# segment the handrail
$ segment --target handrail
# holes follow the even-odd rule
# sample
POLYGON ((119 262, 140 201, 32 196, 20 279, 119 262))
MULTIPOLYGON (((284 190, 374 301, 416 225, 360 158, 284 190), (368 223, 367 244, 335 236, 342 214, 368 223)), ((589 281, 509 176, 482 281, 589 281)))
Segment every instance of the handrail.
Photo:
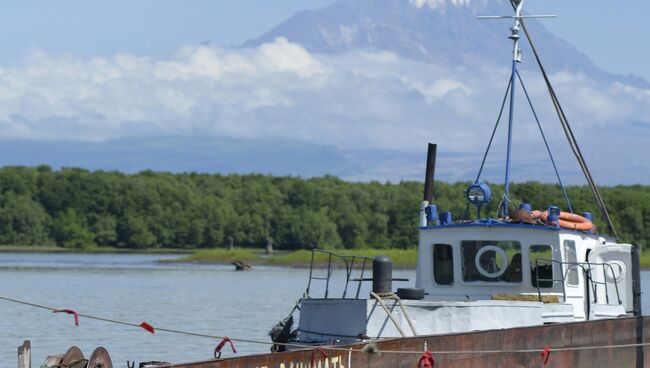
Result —
POLYGON ((608 263, 576 262, 570 262, 538 258, 535 261, 535 278, 539 301, 542 301, 540 285, 540 281, 544 282, 561 282, 562 285, 563 299, 566 303, 566 287, 565 283, 568 273, 573 269, 579 267, 583 272, 594 296, 594 302, 598 303, 597 285, 604 285, 606 304, 609 304, 609 293, 606 268, 608 268, 611 272, 612 277, 617 299, 619 305, 622 304, 619 291, 618 285, 612 265, 608 263), (553 278, 549 279, 539 278, 539 271, 540 261, 552 264, 557 264, 561 266, 567 266, 565 270, 561 273, 562 279, 557 279, 553 278), (592 272, 593 268, 598 266, 602 267, 603 281, 597 281, 593 279, 592 272))
POLYGON ((344 289, 342 293, 342 299, 346 299, 349 285, 351 280, 357 282, 357 288, 354 299, 358 299, 361 289, 361 283, 365 281, 364 276, 366 270, 367 262, 373 260, 373 258, 365 256, 347 255, 338 254, 331 251, 315 249, 312 252, 310 266, 309 279, 305 295, 306 297, 310 297, 310 292, 313 280, 318 280, 325 281, 324 299, 329 299, 329 293, 330 281, 334 271, 333 268, 334 264, 333 263, 337 261, 342 261, 345 267, 346 276, 344 289), (314 267, 315 257, 317 253, 326 254, 328 258, 326 277, 320 277, 314 276, 314 267), (352 280, 352 275, 355 270, 355 264, 357 264, 360 263, 360 278, 352 280))

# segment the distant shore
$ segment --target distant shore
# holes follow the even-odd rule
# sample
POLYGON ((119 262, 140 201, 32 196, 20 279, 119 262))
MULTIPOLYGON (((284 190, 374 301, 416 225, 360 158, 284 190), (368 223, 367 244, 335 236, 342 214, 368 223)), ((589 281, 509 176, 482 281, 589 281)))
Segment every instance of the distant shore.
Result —
MULTIPOLYGON (((76 249, 51 246, 0 246, 0 253, 68 253, 101 254, 173 254, 185 256, 175 259, 160 259, 164 263, 229 264, 234 261, 239 261, 252 265, 286 266, 291 267, 310 267, 313 253, 309 250, 300 250, 290 251, 276 250, 272 255, 268 255, 260 248, 235 248, 231 250, 222 248, 197 250, 167 248, 145 249, 127 249, 107 247, 97 247, 86 249, 76 249)), ((372 258, 381 255, 388 256, 392 261, 395 268, 410 269, 416 268, 417 262, 417 249, 392 249, 351 249, 332 250, 336 253, 341 255, 372 258)), ((323 253, 317 253, 314 258, 314 264, 320 268, 328 265, 328 256, 323 253)), ((650 252, 644 252, 641 256, 641 269, 650 269, 650 252)), ((355 262, 363 262, 361 258, 355 262)), ((372 267, 370 263, 366 267, 372 267)))
POLYGON ((0 253, 66 253, 95 254, 191 254, 195 250, 168 248, 140 249, 128 249, 113 247, 93 247, 81 249, 55 246, 33 246, 11 245, 0 245, 0 253))
MULTIPOLYGON (((108 247, 96 247, 84 249, 78 249, 53 246, 0 246, 0 254, 5 253, 65 253, 98 254, 174 254, 186 256, 176 259, 160 259, 164 263, 191 263, 214 264, 229 264, 236 260, 253 265, 270 265, 296 267, 309 267, 312 255, 311 250, 301 250, 291 251, 275 250, 273 255, 269 256, 261 249, 235 247, 232 251, 224 248, 198 250, 172 249, 167 248, 145 249, 127 249, 108 247)), ((350 250, 342 249, 333 251, 342 255, 362 257, 375 257, 384 254, 392 259, 395 268, 415 268, 417 260, 417 249, 362 249, 350 250)), ((314 264, 318 266, 326 266, 328 260, 325 254, 319 253, 315 256, 314 264)), ((372 268, 371 264, 367 264, 368 270, 372 268)), ((362 262, 358 258, 356 262, 362 262)))
MULTIPOLYGON (((236 260, 253 265, 262 265, 298 267, 309 267, 312 259, 312 252, 308 250, 284 251, 274 251, 273 255, 268 255, 262 250, 258 249, 236 248, 232 250, 222 249, 199 250, 185 257, 173 260, 165 260, 162 262, 171 263, 215 263, 220 264, 229 263, 236 260)), ((417 249, 357 249, 353 250, 343 249, 341 250, 333 250, 335 253, 348 256, 365 257, 372 258, 381 255, 388 256, 392 261, 395 268, 415 268, 417 263, 417 249)), ((314 265, 320 267, 327 266, 328 262, 328 256, 323 253, 316 253, 314 257, 314 265)), ((361 267, 363 259, 356 259, 356 265, 361 267)), ((372 263, 366 263, 366 269, 371 271, 372 263)), ((335 256, 331 261, 338 262, 335 256)))

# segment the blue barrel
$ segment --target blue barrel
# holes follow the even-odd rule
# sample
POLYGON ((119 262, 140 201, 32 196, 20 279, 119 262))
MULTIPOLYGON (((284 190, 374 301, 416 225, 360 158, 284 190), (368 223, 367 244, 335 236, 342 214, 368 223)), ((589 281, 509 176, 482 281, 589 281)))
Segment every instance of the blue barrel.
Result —
POLYGON ((436 205, 431 204, 433 205, 428 205, 425 210, 427 218, 427 223, 429 226, 438 225, 438 218, 437 209, 436 205))
POLYGON ((452 223, 453 222, 452 213, 450 212, 442 212, 440 216, 440 223, 443 225, 447 225, 452 223))
POLYGON ((559 207, 555 206, 549 206, 548 209, 548 218, 547 222, 550 226, 551 222, 555 222, 554 226, 559 228, 559 223, 560 211, 559 207))

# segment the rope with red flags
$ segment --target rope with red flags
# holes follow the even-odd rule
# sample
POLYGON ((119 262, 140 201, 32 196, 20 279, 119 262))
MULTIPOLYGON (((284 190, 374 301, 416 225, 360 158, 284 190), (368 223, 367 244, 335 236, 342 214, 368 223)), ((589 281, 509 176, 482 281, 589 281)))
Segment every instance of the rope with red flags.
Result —
MULTIPOLYGON (((281 343, 242 338, 234 338, 159 327, 155 328, 147 322, 142 322, 138 324, 102 317, 80 313, 72 309, 61 309, 2 296, 0 296, 0 300, 11 302, 42 309, 55 313, 66 313, 74 316, 75 325, 79 326, 79 317, 144 329, 153 334, 157 331, 205 338, 222 340, 218 347, 221 346, 221 350, 226 343, 230 343, 234 354, 236 352, 233 341, 255 344, 268 345, 281 345, 298 348, 312 348, 314 346, 296 343, 281 343)), ((542 363, 547 366, 550 358, 551 346, 545 346, 544 348, 522 349, 484 350, 457 350, 425 351, 423 355, 421 351, 391 350, 381 350, 381 353, 387 354, 420 355, 419 367, 433 367, 434 363, 433 354, 444 355, 469 354, 479 355, 484 354, 518 354, 541 353, 542 363)), ((591 351, 605 349, 618 349, 650 346, 650 342, 642 343, 617 344, 605 345, 556 347, 552 350, 556 352, 571 351, 591 351)), ((347 353, 365 353, 363 348, 355 349, 331 346, 325 348, 330 351, 339 351, 347 353)), ((316 359, 316 350, 326 357, 328 356, 324 348, 319 347, 312 352, 312 360, 316 359)))

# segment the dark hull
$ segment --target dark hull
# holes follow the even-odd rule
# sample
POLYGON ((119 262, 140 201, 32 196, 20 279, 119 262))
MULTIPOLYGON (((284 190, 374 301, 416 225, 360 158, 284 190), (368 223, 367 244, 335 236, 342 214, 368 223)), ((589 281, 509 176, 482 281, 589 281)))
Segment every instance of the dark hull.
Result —
MULTIPOLYGON (((465 351, 541 350, 550 345, 551 351, 546 367, 644 367, 643 358, 650 367, 650 346, 611 347, 617 345, 650 343, 650 317, 636 318, 625 318, 543 326, 408 338, 389 339, 376 342, 378 353, 368 353, 360 351, 366 344, 356 344, 337 348, 353 348, 352 352, 323 348, 328 357, 313 349, 270 354, 253 355, 243 357, 173 365, 177 368, 218 368, 262 367, 309 368, 314 360, 314 367, 348 367, 348 359, 351 359, 351 367, 393 368, 400 367, 416 368, 422 354, 397 354, 389 351, 423 351, 425 342, 429 350, 441 352, 465 351), (556 351, 555 348, 600 347, 596 349, 556 351)), ((487 353, 478 354, 456 353, 448 354, 434 353, 435 367, 542 367, 543 363, 541 351, 529 352, 487 353)))

